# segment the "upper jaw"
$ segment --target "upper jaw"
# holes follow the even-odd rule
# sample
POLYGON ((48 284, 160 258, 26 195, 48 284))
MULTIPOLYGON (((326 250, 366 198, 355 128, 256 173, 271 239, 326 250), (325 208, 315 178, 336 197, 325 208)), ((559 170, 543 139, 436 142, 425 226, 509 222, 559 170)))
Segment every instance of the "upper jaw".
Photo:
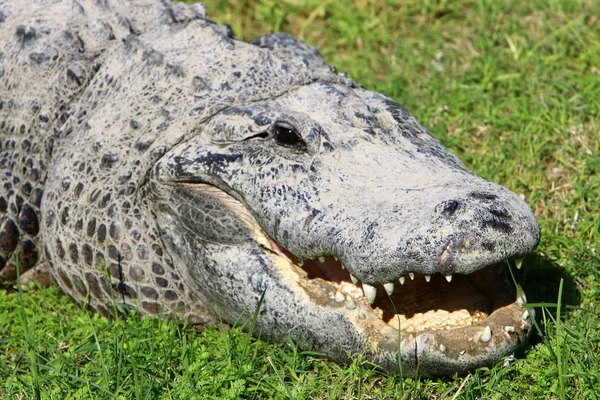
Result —
POLYGON ((366 163, 355 168, 343 156, 338 160, 329 157, 328 167, 318 171, 323 178, 315 183, 306 178, 297 185, 305 191, 295 197, 297 203, 290 203, 288 198, 265 198, 260 194, 245 201, 267 233, 298 259, 316 259, 320 256, 336 256, 355 277, 369 284, 381 284, 395 281, 411 272, 425 274, 468 274, 508 258, 521 257, 533 251, 540 239, 539 226, 529 206, 516 194, 498 185, 473 175, 457 171, 430 176, 424 172, 415 177, 389 170, 393 160, 385 152, 388 169, 378 164, 374 166, 366 163))
POLYGON ((439 274, 444 275, 448 279, 457 274, 470 274, 488 266, 513 258, 521 258, 533 251, 539 240, 539 228, 531 211, 527 208, 523 213, 515 212, 515 219, 522 219, 519 226, 507 233, 478 229, 478 221, 461 221, 456 224, 428 224, 427 220, 406 227, 405 221, 395 221, 391 217, 389 225, 382 223, 375 234, 371 236, 369 241, 362 242, 353 238, 364 236, 364 232, 368 232, 372 226, 362 227, 359 220, 341 222, 334 235, 328 234, 332 230, 325 229, 321 232, 314 231, 306 233, 306 245, 301 242, 299 250, 292 245, 292 250, 297 260, 312 259, 329 256, 337 258, 347 271, 359 281, 372 285, 382 285, 397 282, 402 279, 407 279, 413 273, 429 276, 439 274), (395 222, 406 229, 398 229, 392 226, 395 222), (396 238, 394 243, 386 235, 396 238), (319 244, 313 246, 313 241, 319 244))

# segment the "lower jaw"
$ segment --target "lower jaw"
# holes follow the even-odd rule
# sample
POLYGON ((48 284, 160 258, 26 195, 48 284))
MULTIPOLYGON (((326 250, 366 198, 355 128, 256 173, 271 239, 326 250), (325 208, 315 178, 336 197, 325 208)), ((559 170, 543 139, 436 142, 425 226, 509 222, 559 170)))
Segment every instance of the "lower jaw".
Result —
POLYGON ((372 331, 367 334, 369 342, 368 358, 388 373, 410 376, 432 376, 463 375, 480 367, 490 367, 507 362, 506 356, 514 354, 518 348, 525 344, 532 331, 533 309, 527 311, 516 302, 495 311, 482 323, 450 330, 438 330, 414 333, 385 330, 378 332, 372 331), (527 317, 523 318, 516 315, 526 313, 527 317))
POLYGON ((469 276, 456 275, 450 284, 442 275, 433 275, 428 283, 422 275, 416 274, 414 280, 406 279, 404 285, 397 284, 392 296, 380 289, 374 301, 370 306, 362 295, 361 284, 353 285, 346 270, 324 274, 312 268, 305 262, 303 285, 314 296, 321 297, 318 303, 340 308, 366 340, 369 357, 388 370, 398 371, 398 356, 403 359, 402 364, 409 374, 418 364, 428 364, 426 375, 443 375, 457 372, 462 373, 478 367, 493 365, 505 355, 514 351, 527 337, 532 327, 533 311, 523 307, 524 296, 518 296, 515 284, 508 279, 507 266, 499 265, 490 266, 469 276))

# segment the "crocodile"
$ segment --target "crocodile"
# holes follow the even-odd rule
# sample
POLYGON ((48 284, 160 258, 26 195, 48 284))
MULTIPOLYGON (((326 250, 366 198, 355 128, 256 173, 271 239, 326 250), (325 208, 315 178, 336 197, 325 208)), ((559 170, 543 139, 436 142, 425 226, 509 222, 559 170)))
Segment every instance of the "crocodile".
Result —
POLYGON ((30 3, 17 0, 1 0, 0 7, 0 279, 5 285, 33 271, 46 269, 69 297, 108 317, 134 309, 142 315, 166 317, 193 324, 242 324, 262 339, 278 343, 293 342, 342 364, 359 355, 392 374, 437 376, 464 372, 498 363, 528 340, 533 318, 523 292, 507 272, 536 248, 541 234, 531 208, 519 195, 474 174, 396 101, 365 88, 327 64, 316 49, 291 36, 279 33, 264 35, 249 43, 236 40, 229 27, 212 22, 201 4, 189 5, 160 0, 42 0, 30 3))

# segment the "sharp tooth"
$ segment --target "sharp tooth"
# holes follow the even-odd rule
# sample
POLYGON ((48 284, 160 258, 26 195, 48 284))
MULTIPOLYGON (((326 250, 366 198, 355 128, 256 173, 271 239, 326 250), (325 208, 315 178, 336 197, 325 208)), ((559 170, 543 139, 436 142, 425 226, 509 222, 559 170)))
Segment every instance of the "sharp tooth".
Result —
POLYGON ((322 257, 318 257, 318 259, 320 263, 324 263, 325 262, 325 258, 321 256, 322 257))
POLYGON ((334 260, 337 262, 338 261, 338 257, 334 256, 334 260))
POLYGON ((339 291, 338 290, 335 294, 335 301, 338 303, 344 302, 345 298, 344 294, 339 291))
POLYGON ((347 268, 341 263, 340 263, 342 270, 345 270, 347 268))
POLYGON ((424 275, 426 282, 430 282, 431 278, 431 275, 424 275))
POLYGON ((301 260, 297 262, 297 265, 301 267, 303 267, 304 263, 304 262, 305 261, 301 260))
POLYGON ((530 315, 529 316, 529 311, 527 310, 525 310, 522 315, 521 317, 523 320, 527 320, 528 319, 530 315))
POLYGON ((490 341, 492 333, 491 330, 492 329, 488 326, 486 326, 481 334, 479 339, 482 343, 486 343, 490 341))
POLYGON ((363 283, 363 292, 368 304, 372 304, 375 300, 376 294, 377 294, 377 290, 375 287, 365 283, 363 283))
POLYGON ((521 306, 527 302, 527 299, 525 294, 522 288, 518 283, 516 286, 516 289, 517 295, 516 302, 521 306))
POLYGON ((521 269, 523 261, 524 258, 515 258, 515 265, 517 269, 521 269))
POLYGON ((399 278, 399 281, 401 285, 404 285, 405 281, 405 277, 403 276, 399 278))
POLYGON ((359 281, 356 277, 351 274, 350 275, 350 276, 352 283, 356 285, 359 281))
POLYGON ((452 280, 453 276, 451 275, 445 275, 445 277, 448 283, 450 283, 452 280))
POLYGON ((515 332, 515 330, 514 326, 505 326, 504 329, 505 331, 510 333, 511 332, 515 332))
POLYGON ((354 301, 351 296, 347 295, 346 298, 345 307, 348 309, 355 309, 356 307, 356 305, 354 301))
POLYGON ((440 344, 439 348, 440 352, 445 353, 446 351, 446 346, 442 344, 440 344))
POLYGON ((387 294, 391 296, 393 294, 394 288, 394 283, 388 282, 390 283, 384 283, 383 286, 387 294))
POLYGON ((466 352, 466 350, 461 350, 459 353, 460 355, 464 355, 466 352))
POLYGON ((410 279, 413 280, 414 280, 415 275, 413 275, 415 274, 411 272, 408 274, 410 279))

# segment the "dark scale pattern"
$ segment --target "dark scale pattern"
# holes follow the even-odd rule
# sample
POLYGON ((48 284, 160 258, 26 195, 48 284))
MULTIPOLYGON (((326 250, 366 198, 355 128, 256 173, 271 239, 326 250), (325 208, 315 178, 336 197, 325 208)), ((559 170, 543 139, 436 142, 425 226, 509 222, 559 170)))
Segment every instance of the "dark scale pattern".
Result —
POLYGON ((155 288, 147 286, 145 286, 141 288, 141 292, 146 298, 155 300, 158 299, 159 295, 158 292, 155 288))
POLYGON ((4 216, 0 224, 0 250, 6 253, 10 253, 16 248, 18 241, 19 236, 19 232, 17 226, 10 217, 4 216))
POLYGON ((142 301, 142 306, 145 311, 151 314, 157 315, 161 313, 161 311, 162 307, 160 303, 147 301, 142 301))
POLYGON ((101 301, 105 299, 99 285, 96 275, 90 272, 86 272, 85 275, 85 279, 88 285, 90 291, 93 296, 97 299, 101 301))
POLYGON ((74 275, 73 278, 73 282, 76 290, 78 294, 78 297, 81 297, 85 299, 87 297, 88 291, 86 286, 83 281, 78 275, 74 275))
POLYGON ((98 2, 87 0, 66 4, 57 0, 46 0, 45 6, 35 11, 25 2, 14 1, 0 31, 0 52, 4 55, 3 66, 4 75, 0 85, 0 266, 14 265, 15 252, 21 252, 22 269, 51 258, 52 273, 62 288, 75 299, 85 302, 88 292, 90 305, 106 315, 113 314, 107 299, 116 298, 149 313, 167 312, 184 304, 179 313, 198 321, 215 321, 186 286, 185 271, 178 270, 164 246, 154 219, 155 215, 140 186, 157 160, 178 143, 195 134, 195 122, 216 112, 226 104, 276 97, 290 88, 317 79, 312 72, 304 68, 296 70, 254 46, 233 41, 227 30, 205 19, 203 7, 149 1, 147 7, 138 7, 127 1, 98 2), (41 236, 46 238, 44 256, 36 249, 41 236), (245 73, 234 74, 223 65, 233 65, 245 73), (258 71, 253 78, 248 70, 258 71), (255 66, 267 66, 264 71, 255 66))
POLYGON ((55 269, 56 274, 55 276, 59 278, 63 286, 67 287, 69 290, 73 290, 73 285, 71 279, 70 279, 68 274, 62 269, 60 268, 56 268, 58 269, 55 269))
POLYGON ((173 301, 177 300, 179 296, 178 295, 175 291, 171 290, 167 290, 163 292, 163 294, 164 298, 169 301, 173 301))
POLYGON ((29 204, 24 204, 21 208, 18 218, 18 225, 21 231, 31 236, 36 236, 39 231, 39 225, 38 216, 35 209, 29 204))
POLYGON ((129 277, 135 281, 137 282, 142 281, 143 281, 145 275, 144 271, 145 270, 138 266, 131 266, 129 270, 129 277))
POLYGON ((39 257, 36 243, 32 240, 24 237, 19 241, 15 254, 16 254, 16 259, 21 267, 22 271, 25 271, 36 265, 39 257))
POLYGON ((134 256, 132 252, 131 248, 128 243, 122 242, 120 250, 121 258, 126 261, 132 261, 134 256))
POLYGON ((88 266, 92 266, 93 264, 93 250, 91 246, 87 243, 84 243, 81 247, 81 254, 84 261, 88 266))

